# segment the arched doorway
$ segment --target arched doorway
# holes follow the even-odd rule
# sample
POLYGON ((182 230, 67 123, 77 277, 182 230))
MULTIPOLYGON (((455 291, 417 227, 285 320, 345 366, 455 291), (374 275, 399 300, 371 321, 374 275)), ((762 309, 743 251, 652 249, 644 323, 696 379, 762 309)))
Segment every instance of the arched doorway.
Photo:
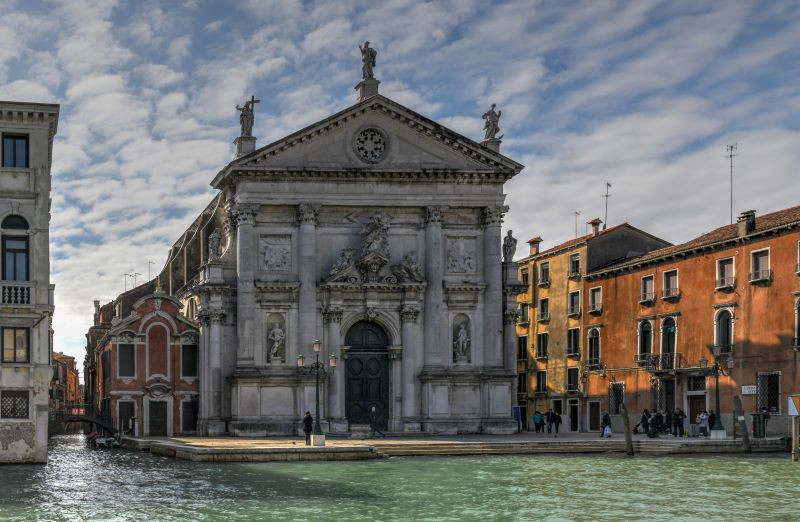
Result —
POLYGON ((384 330, 377 324, 365 320, 352 326, 345 337, 345 344, 349 347, 345 367, 346 392, 345 403, 345 413, 350 424, 370 424, 370 409, 374 406, 377 411, 378 419, 382 429, 387 429, 389 398, 389 382, 388 339, 384 330))

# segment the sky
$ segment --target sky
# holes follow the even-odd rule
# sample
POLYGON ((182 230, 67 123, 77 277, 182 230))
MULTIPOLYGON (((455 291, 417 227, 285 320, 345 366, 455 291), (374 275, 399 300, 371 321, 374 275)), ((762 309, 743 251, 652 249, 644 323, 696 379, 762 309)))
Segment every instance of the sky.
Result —
POLYGON ((627 222, 672 242, 682 242, 730 221, 728 144, 738 144, 734 165, 734 213, 753 208, 760 214, 800 204, 800 2, 608 1, 436 1, 252 0, 230 1, 1 0, 0 5, 0 99, 60 103, 61 111, 52 164, 51 282, 55 283, 55 349, 83 359, 86 331, 91 324, 94 298, 106 303, 134 282, 123 274, 137 272, 137 284, 161 270, 170 247, 214 195, 209 181, 233 156, 232 140, 239 134, 237 106, 254 93, 259 99, 253 132, 262 146, 353 104, 361 71, 358 44, 367 39, 378 52, 376 74, 384 95, 467 136, 481 140, 482 115, 493 102, 501 109, 502 152, 527 167, 505 186, 510 210, 504 223, 520 240, 517 256, 525 255, 526 239, 539 235, 544 249, 575 236, 576 211, 579 233, 585 233, 587 220, 604 216, 606 182, 611 182, 608 225, 627 222))

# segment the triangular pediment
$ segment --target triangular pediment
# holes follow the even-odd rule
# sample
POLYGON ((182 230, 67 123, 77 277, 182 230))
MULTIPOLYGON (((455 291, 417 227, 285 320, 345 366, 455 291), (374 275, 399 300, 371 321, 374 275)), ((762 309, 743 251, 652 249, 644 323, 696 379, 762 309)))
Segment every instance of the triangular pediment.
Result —
POLYGON ((320 171, 409 172, 419 171, 434 172, 457 172, 501 174, 508 178, 519 172, 524 166, 488 148, 408 109, 397 103, 382 96, 374 96, 332 116, 233 161, 217 175, 212 185, 218 188, 230 172, 243 170, 286 171, 320 171))

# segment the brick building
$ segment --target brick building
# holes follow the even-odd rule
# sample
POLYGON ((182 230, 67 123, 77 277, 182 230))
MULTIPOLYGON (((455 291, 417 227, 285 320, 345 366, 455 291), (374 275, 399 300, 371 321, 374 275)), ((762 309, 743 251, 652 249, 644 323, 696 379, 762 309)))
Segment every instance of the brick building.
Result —
POLYGON ((531 413, 536 410, 544 412, 550 408, 564 415, 564 430, 573 431, 586 430, 585 387, 581 378, 586 374, 587 358, 582 356, 585 332, 583 325, 587 315, 595 311, 583 305, 585 293, 584 275, 589 271, 663 247, 670 244, 626 223, 602 230, 600 219, 591 222, 593 232, 539 252, 540 237, 529 240, 530 255, 519 261, 520 279, 526 286, 526 292, 517 296, 521 308, 517 327, 518 341, 518 404, 525 414, 527 425, 531 413))
POLYGON ((52 360, 53 374, 50 386, 50 412, 65 410, 81 402, 79 391, 79 376, 74 357, 55 351, 52 355, 52 360))
MULTIPOLYGON (((730 435, 732 430, 733 395, 741 395, 745 413, 765 407, 772 413, 767 432, 784 435, 790 427, 785 411, 787 394, 800 391, 798 371, 798 338, 800 334, 800 206, 760 216, 751 211, 743 213, 736 224, 724 226, 685 243, 660 249, 633 259, 588 271, 584 283, 583 306, 591 312, 583 318, 588 344, 583 354, 589 364, 587 399, 590 413, 609 408, 616 415, 622 402, 637 416, 644 408, 665 410, 684 409, 692 423, 699 411, 716 409, 713 370, 718 359, 722 422, 730 435)), ((597 419, 589 418, 589 428, 598 428, 597 419)), ((620 419, 614 415, 618 429, 620 419)))
POLYGON ((127 432, 142 436, 167 436, 196 433, 199 383, 198 358, 198 331, 196 323, 181 314, 181 303, 148 283, 121 295, 114 302, 101 306, 95 301, 95 320, 87 335, 86 382, 87 401, 91 404, 91 414, 127 432))

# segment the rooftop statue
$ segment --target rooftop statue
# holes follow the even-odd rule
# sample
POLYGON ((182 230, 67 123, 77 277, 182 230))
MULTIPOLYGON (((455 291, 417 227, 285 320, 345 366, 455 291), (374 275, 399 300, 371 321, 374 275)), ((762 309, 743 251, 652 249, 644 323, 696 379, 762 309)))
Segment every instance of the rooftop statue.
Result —
POLYGON ((504 136, 496 136, 499 131, 499 120, 503 111, 495 111, 496 104, 492 104, 490 110, 483 114, 482 118, 485 120, 484 128, 485 132, 484 140, 489 140, 500 139, 504 136))
POLYGON ((509 230, 506 237, 503 242, 503 257, 505 262, 512 262, 516 250, 517 242, 516 238, 513 237, 513 231, 509 230))
POLYGON ((236 109, 241 111, 240 117, 241 133, 241 137, 252 137, 252 130, 254 122, 254 104, 260 102, 260 100, 256 100, 252 95, 250 100, 246 101, 243 107, 240 107, 237 103, 236 109))
POLYGON ((369 47, 369 41, 365 41, 363 47, 359 45, 362 57, 362 71, 363 79, 374 79, 374 74, 373 69, 376 65, 376 61, 377 51, 374 49, 369 47))

